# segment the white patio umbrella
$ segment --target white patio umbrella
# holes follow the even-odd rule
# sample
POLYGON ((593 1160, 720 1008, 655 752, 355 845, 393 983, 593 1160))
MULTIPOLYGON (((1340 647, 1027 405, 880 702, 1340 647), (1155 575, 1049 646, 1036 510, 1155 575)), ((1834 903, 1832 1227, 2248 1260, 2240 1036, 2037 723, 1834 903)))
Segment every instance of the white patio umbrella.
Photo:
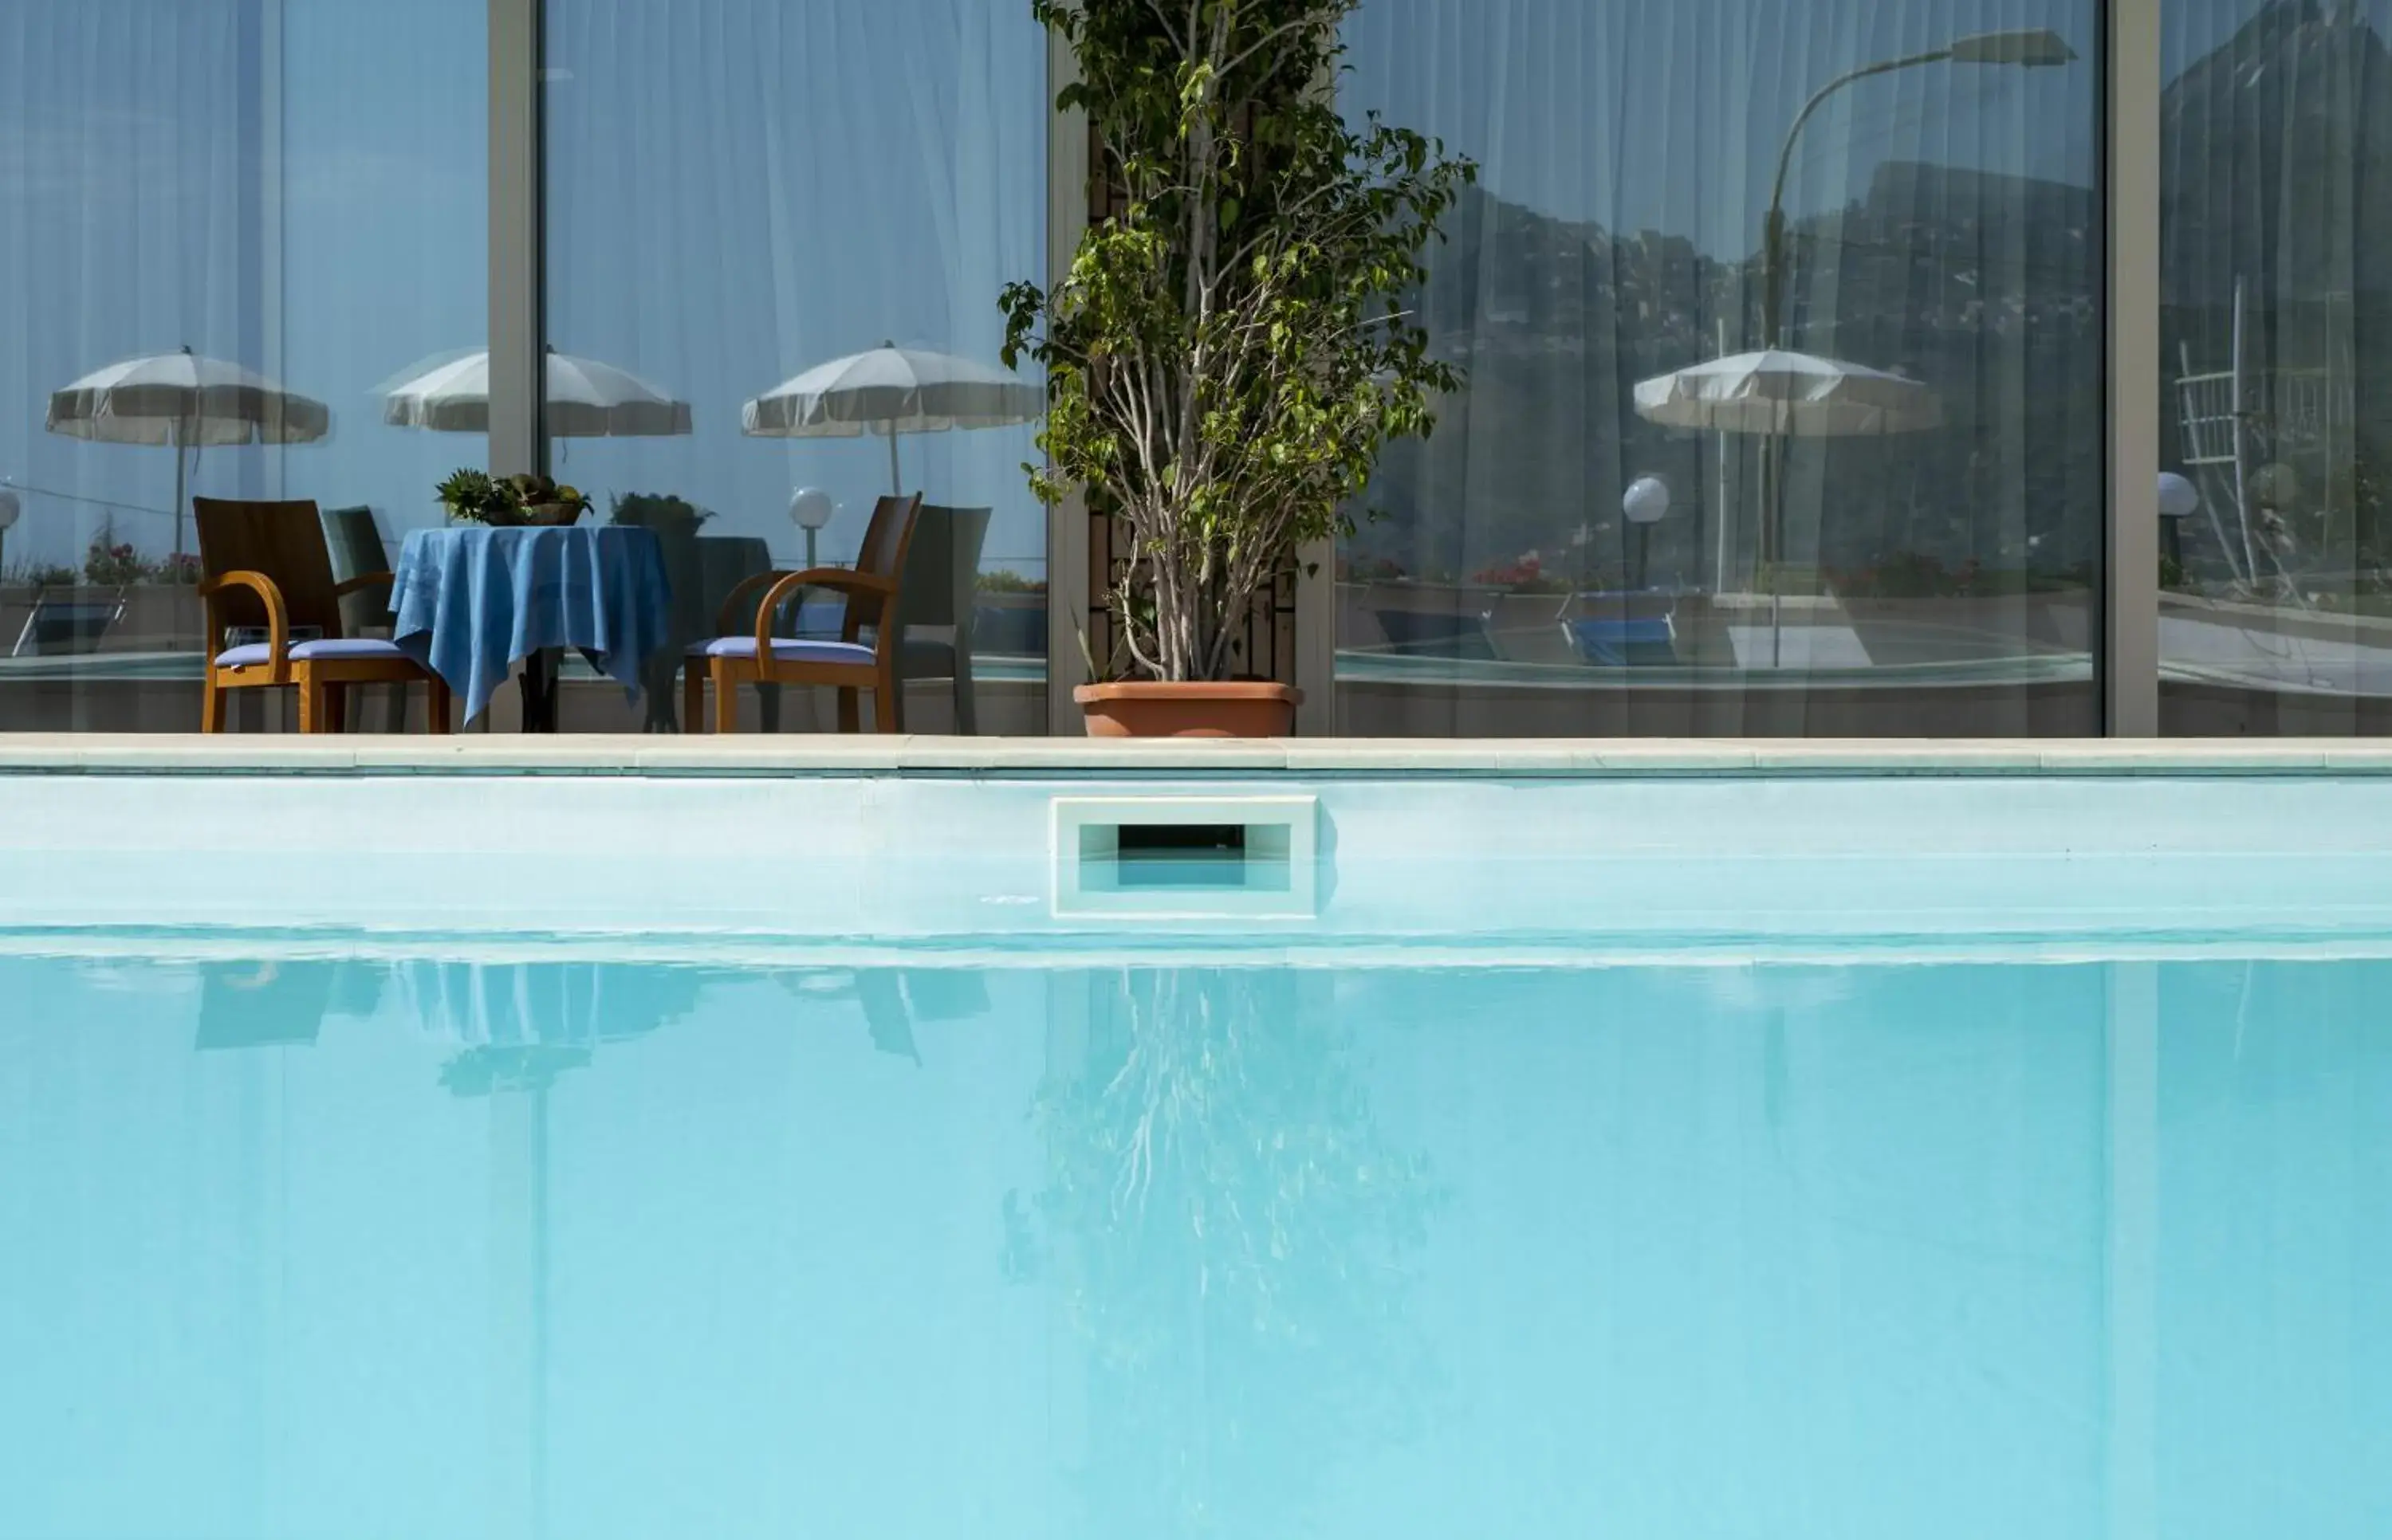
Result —
MULTIPOLYGON (((1647 420, 1667 426, 1767 436, 1771 439, 1858 437, 1932 430, 1944 422, 1941 400, 1926 385, 1904 376, 1839 360, 1774 348, 1714 359, 1640 382, 1633 391, 1637 412, 1647 420)), ((1783 469, 1774 469, 1763 487, 1772 526, 1778 522, 1784 482, 1783 469)), ((1782 644, 1777 595, 1772 594, 1773 660, 1779 656, 1782 644)), ((1764 550, 1774 548, 1774 529, 1764 531, 1764 550)))
MULTIPOLYGON (((549 434, 555 437, 664 436, 686 435, 692 432, 691 408, 620 368, 551 351, 546 356, 542 421, 549 434)), ((424 360, 381 388, 387 424, 441 432, 488 433, 489 422, 489 355, 485 349, 424 360)))
POLYGON ((880 348, 824 363, 793 378, 743 406, 743 432, 753 437, 854 437, 876 432, 889 435, 893 494, 903 495, 898 434, 1004 427, 1035 421, 1046 410, 1043 388, 1001 369, 949 355, 886 343, 880 348))
POLYGON ((1797 353, 1771 350, 1718 358, 1638 383, 1633 394, 1639 415, 1666 426, 1790 437, 1841 437, 1924 431, 1942 425, 1941 401, 1926 385, 1906 377, 1850 363, 1797 353))
POLYGON ((101 369, 52 394, 46 417, 48 432, 89 441, 169 446, 176 450, 174 554, 184 554, 184 511, 190 453, 203 447, 318 442, 330 430, 329 408, 241 366, 197 355, 187 346, 176 353, 126 360, 101 369))

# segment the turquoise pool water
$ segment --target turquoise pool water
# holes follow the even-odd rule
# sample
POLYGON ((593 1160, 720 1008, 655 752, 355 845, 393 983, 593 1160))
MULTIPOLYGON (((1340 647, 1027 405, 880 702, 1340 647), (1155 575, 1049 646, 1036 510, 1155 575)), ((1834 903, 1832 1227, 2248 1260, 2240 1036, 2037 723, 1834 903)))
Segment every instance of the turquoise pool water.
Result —
POLYGON ((979 967, 954 951, 881 954, 876 966, 596 962, 574 950, 433 943, 357 951, 190 938, 8 942, 0 954, 0 1537, 257 1536, 1372 1537, 2381 1537, 2392 1529, 2392 961, 2178 953, 2130 962, 1827 955, 1805 961, 1401 966, 1399 957, 1088 954, 979 967))

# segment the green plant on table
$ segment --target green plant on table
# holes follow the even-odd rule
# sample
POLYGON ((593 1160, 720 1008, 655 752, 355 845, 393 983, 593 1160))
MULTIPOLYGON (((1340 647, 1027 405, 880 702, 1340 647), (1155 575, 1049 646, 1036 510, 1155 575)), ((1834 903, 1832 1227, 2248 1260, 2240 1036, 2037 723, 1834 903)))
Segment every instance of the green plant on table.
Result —
POLYGON ((1046 369, 1049 411, 1039 439, 1048 465, 1029 470, 1032 489, 1051 507, 1077 489, 1125 526, 1127 558, 1107 601, 1136 671, 1169 681, 1228 678, 1256 598, 1296 565, 1298 550, 1351 527, 1345 511, 1364 489, 1384 444, 1433 430, 1432 399, 1460 388, 1460 371, 1428 356, 1426 333, 1402 305, 1424 280, 1420 253, 1476 167, 1419 135, 1372 120, 1350 126, 1327 88, 1341 55, 1340 26, 1360 0, 1034 0, 1034 14, 1074 51, 1079 77, 1060 100, 1088 114, 1122 211, 1092 226, 1054 291, 1021 282, 1005 291, 1008 367, 1029 356, 1046 369))
POLYGON ((441 505, 452 519, 463 522, 485 523, 520 511, 509 489, 504 488, 487 472, 474 468, 461 468, 437 485, 436 496, 441 505))
POLYGON ((462 468, 439 484, 436 492, 439 502, 454 520, 489 524, 520 523, 529 509, 558 506, 587 511, 591 500, 572 485, 559 484, 545 475, 525 472, 496 479, 479 469, 462 468))

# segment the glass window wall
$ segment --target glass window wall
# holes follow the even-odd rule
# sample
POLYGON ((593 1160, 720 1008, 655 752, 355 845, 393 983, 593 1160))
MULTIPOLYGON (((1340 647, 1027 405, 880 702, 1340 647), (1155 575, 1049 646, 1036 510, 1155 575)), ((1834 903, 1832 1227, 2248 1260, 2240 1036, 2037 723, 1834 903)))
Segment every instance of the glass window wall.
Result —
POLYGON ((2382 258, 2392 231, 2392 5, 2383 0, 2167 0, 2163 110, 2163 535, 2160 657, 2163 730, 2174 734, 2378 734, 2392 727, 2392 270, 2382 258))
MULTIPOLYGON (((432 489, 445 469, 484 459, 478 431, 436 437, 390 421, 390 393, 431 355, 476 347, 487 325, 487 19, 483 0, 422 0, 375 6, 346 0, 0 0, 0 731, 191 731, 201 726, 202 652, 223 642, 194 591, 208 553, 191 518, 191 498, 312 500, 324 517, 327 558, 341 576, 385 566, 407 528, 438 518, 432 489)), ((232 725, 280 726, 290 703, 246 691, 232 725)), ((370 601, 347 606, 360 626, 375 620, 370 601)), ((360 715, 394 726, 389 701, 360 715)))
MULTIPOLYGON (((1000 292, 1009 280, 1045 278, 1048 123, 1046 39, 1027 6, 970 0, 547 0, 544 66, 549 473, 592 498, 598 520, 645 524, 659 533, 673 587, 674 642, 651 670, 644 705, 625 707, 620 691, 566 692, 566 727, 674 728, 681 645, 715 632, 719 608, 745 576, 858 561, 877 500, 899 489, 927 504, 901 582, 906 730, 1039 733, 1046 727, 1046 518, 1025 485, 1041 395, 1034 379, 1002 372, 1000 292)), ((740 691, 743 726, 825 731, 836 724, 827 691, 740 691)), ((836 641, 846 628, 838 596, 817 590, 779 616, 786 636, 836 641)))
MULTIPOLYGON (((1440 136, 1484 171, 1434 249, 1420 307, 1436 352, 1469 371, 1432 442, 1394 446, 1334 565, 1334 730, 1350 735, 2081 734, 2100 731, 2104 499, 2100 5, 2091 0, 1365 0, 1348 26, 1345 102, 1440 136)), ((567 662, 566 728, 679 728, 678 659, 745 575, 857 561, 875 499, 899 487, 932 509, 905 579, 906 728, 1038 733, 1046 726, 1046 521, 1025 489, 1037 382, 994 375, 1003 284, 1046 274, 1054 130, 1045 38, 1023 6, 951 0, 541 0, 545 58, 494 61, 540 74, 546 343, 545 469, 661 539, 672 617, 634 700, 567 662)), ((195 729, 203 656, 231 640, 202 613, 193 497, 314 501, 336 576, 393 563, 409 531, 442 523, 435 485, 488 459, 489 273, 490 215, 490 0, 369 6, 340 0, 0 0, 0 731, 195 729)), ((2392 303, 2369 257, 2392 194, 2392 0, 2164 0, 2159 697, 2163 731, 2182 734, 2377 733, 2392 727, 2392 385, 2372 337, 2392 303)), ((827 695, 744 696, 741 726, 836 727, 827 695)), ((823 593, 779 617, 792 639, 838 635, 844 616, 823 593)), ((289 730, 293 704, 260 691, 233 708, 235 728, 289 730)), ((421 724, 421 705, 351 711, 352 731, 421 724)), ((388 617, 352 595, 342 625, 377 633, 388 617)), ((516 726, 511 689, 483 725, 516 726)))
POLYGON ((1349 24, 1346 102, 1440 137, 1481 164, 1481 183, 1450 217, 1418 304, 1435 352, 1469 371, 1430 442, 1392 448, 1336 569, 1338 731, 1354 735, 1844 735, 2086 734, 2100 731, 2096 660, 2104 503, 2098 6, 2086 0, 1371 0, 1349 24))

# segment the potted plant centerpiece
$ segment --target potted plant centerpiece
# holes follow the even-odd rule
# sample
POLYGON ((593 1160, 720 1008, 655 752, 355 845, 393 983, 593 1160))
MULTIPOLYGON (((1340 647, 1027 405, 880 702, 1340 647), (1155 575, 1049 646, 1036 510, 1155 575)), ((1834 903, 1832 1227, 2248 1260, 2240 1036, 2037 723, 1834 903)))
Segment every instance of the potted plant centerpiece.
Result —
POLYGON ((1424 280, 1419 254, 1475 168, 1417 134, 1372 120, 1349 123, 1333 100, 1341 24, 1360 0, 1033 0, 1035 15, 1073 50, 1080 76, 1060 100, 1088 114, 1118 212, 1086 233, 1067 274, 1051 292, 1023 282, 1006 290, 1008 368, 1026 355, 1045 366, 1049 404, 1031 486, 1050 508, 1078 491, 1120 525, 1128 557, 1105 602, 1118 647, 1077 692, 1095 734, 1240 736, 1290 731, 1298 693, 1282 684, 1240 678, 1242 642, 1259 598, 1295 568, 1301 548, 1342 531, 1385 442, 1431 432, 1433 398, 1460 387, 1457 370, 1428 356, 1426 335, 1402 305, 1424 280))
POLYGON ((436 498, 452 519, 493 526, 563 526, 574 524, 591 506, 589 498, 572 485, 562 485, 546 476, 525 472, 498 478, 477 469, 463 468, 454 472, 437 486, 436 498))

